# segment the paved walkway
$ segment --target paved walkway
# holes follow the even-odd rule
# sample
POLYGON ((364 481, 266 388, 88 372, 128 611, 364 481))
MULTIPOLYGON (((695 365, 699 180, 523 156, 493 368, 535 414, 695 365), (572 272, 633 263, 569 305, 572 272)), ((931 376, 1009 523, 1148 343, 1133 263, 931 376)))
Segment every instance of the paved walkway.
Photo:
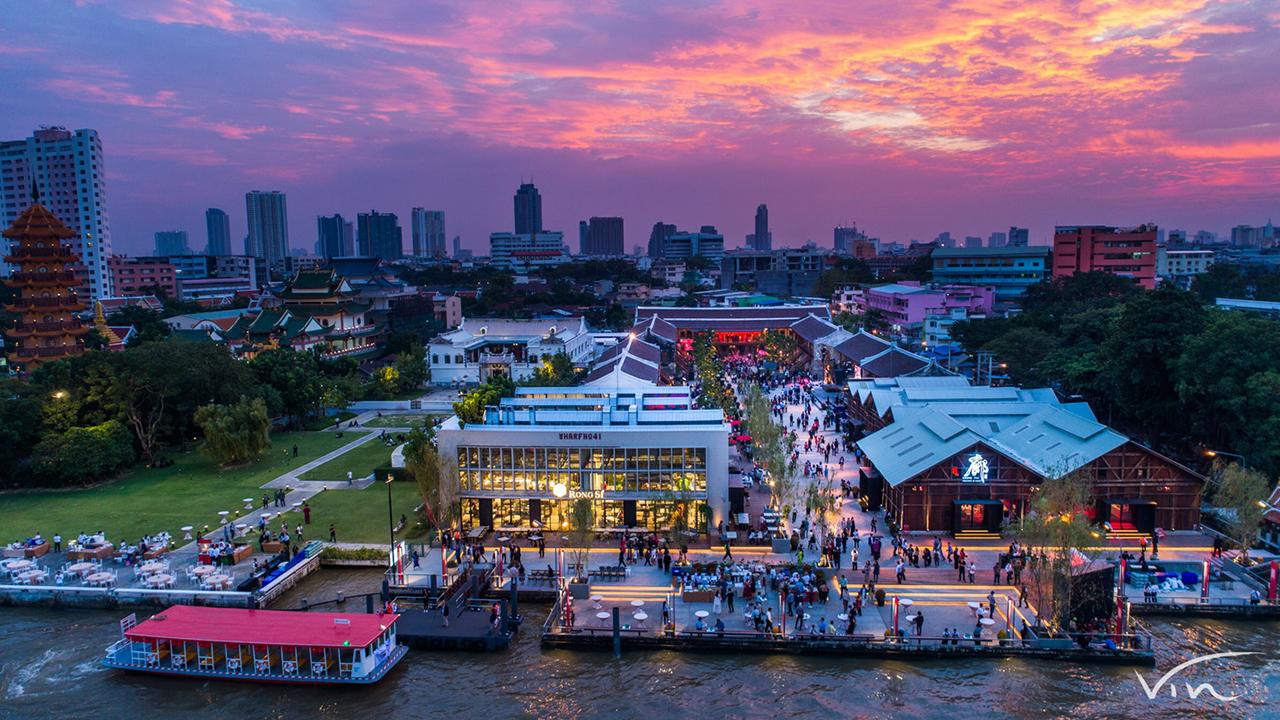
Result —
POLYGON ((275 489, 290 487, 299 490, 310 490, 309 497, 325 489, 363 489, 371 485, 374 479, 372 474, 355 480, 352 484, 299 480, 300 476, 352 450, 377 438, 379 432, 362 432, 357 438, 347 444, 283 474, 261 487, 275 489))

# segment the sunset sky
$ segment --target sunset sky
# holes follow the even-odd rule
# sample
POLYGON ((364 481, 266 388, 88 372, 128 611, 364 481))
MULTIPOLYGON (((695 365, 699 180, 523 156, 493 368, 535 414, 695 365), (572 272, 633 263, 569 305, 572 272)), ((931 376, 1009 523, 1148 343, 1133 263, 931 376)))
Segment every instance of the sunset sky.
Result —
POLYGON ((288 193, 291 245, 311 249, 318 213, 398 212, 409 244, 408 209, 418 205, 446 211, 447 232, 478 252, 487 251, 488 232, 512 229, 512 194, 521 180, 532 177, 543 193, 545 223, 576 244, 578 220, 594 215, 624 215, 628 252, 658 219, 686 227, 715 223, 733 247, 743 242, 758 203, 768 202, 776 247, 813 240, 829 248, 833 224, 851 222, 885 240, 931 239, 942 229, 961 236, 1030 225, 1033 243, 1047 243, 1053 224, 1158 222, 1162 227, 1216 230, 1280 218, 1280 2, 975 0, 802 2, 518 1, 130 0, 27 2, 11 5, 0 21, 0 139, 19 139, 41 124, 96 128, 102 134, 108 172, 108 204, 117 252, 148 253, 156 229, 187 229, 196 249, 205 244, 203 210, 213 205, 231 212, 236 252, 244 232, 244 191, 274 188, 288 193))

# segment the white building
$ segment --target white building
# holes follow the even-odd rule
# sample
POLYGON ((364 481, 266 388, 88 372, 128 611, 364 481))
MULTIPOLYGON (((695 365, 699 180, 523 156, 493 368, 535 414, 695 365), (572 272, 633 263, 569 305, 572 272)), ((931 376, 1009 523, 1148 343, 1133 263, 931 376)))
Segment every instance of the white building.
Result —
POLYGON ((594 354, 593 340, 583 317, 561 317, 552 319, 520 320, 489 318, 464 318, 458 328, 441 334, 431 340, 427 346, 431 380, 435 384, 478 384, 495 374, 507 375, 518 381, 530 377, 541 364, 562 351, 577 365, 586 365, 594 354))
POLYGON ((499 232, 490 234, 490 263, 496 267, 504 268, 519 272, 528 271, 530 268, 562 264, 570 260, 569 250, 563 239, 563 233, 558 231, 521 234, 506 232, 499 232))
POLYGON ((689 387, 601 388, 525 387, 486 412, 484 423, 462 425, 456 415, 443 422, 436 436, 441 457, 457 463, 462 502, 462 520, 465 527, 569 529, 571 503, 583 498, 593 501, 596 528, 628 527, 660 530, 672 527, 672 515, 685 512, 690 527, 704 531, 722 521, 728 524, 731 505, 728 484, 728 428, 721 410, 693 409, 689 387))
POLYGON ((1163 245, 1157 245, 1157 276, 1164 281, 1187 287, 1194 276, 1205 273, 1214 262, 1215 252, 1209 249, 1171 249, 1163 245))
POLYGON ((433 211, 418 207, 414 207, 411 212, 411 220, 413 255, 419 257, 444 258, 446 253, 445 215, 443 211, 433 211))
POLYGON ((246 193, 246 214, 248 225, 248 234, 246 240, 245 254, 265 259, 269 268, 278 260, 289 255, 286 195, 279 191, 255 191, 246 193))
MULTIPOLYGON (((80 258, 87 272, 87 281, 81 291, 94 300, 110 296, 111 288, 108 261, 112 254, 111 232, 106 209, 105 176, 102 147, 97 131, 83 128, 72 132, 60 127, 38 129, 27 139, 0 143, 0 217, 3 227, 9 227, 32 202, 33 179, 38 189, 40 202, 78 235, 66 243, 80 258)), ((0 239, 0 258, 7 254, 7 240, 0 239)), ((0 275, 9 276, 8 266, 0 260, 0 275)))

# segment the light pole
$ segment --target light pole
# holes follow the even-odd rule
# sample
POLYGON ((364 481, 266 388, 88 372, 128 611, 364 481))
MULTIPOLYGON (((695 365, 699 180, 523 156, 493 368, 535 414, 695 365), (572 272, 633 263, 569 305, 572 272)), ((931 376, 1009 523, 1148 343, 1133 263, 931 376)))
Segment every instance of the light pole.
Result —
POLYGON ((1227 451, 1211 449, 1204 450, 1204 455, 1209 458, 1215 458, 1219 456, 1225 456, 1237 459, 1239 460, 1242 467, 1248 470, 1247 460, 1243 455, 1227 451))

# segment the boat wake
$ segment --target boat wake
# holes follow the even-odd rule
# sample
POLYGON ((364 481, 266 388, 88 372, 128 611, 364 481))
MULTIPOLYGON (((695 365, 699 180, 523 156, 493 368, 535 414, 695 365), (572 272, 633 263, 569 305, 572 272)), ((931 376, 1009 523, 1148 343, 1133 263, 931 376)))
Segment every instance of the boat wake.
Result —
POLYGON ((20 698, 26 694, 26 684, 38 675, 44 667, 56 657, 58 653, 56 649, 48 649, 37 660, 24 666, 16 672, 5 692, 5 697, 10 700, 20 698))

